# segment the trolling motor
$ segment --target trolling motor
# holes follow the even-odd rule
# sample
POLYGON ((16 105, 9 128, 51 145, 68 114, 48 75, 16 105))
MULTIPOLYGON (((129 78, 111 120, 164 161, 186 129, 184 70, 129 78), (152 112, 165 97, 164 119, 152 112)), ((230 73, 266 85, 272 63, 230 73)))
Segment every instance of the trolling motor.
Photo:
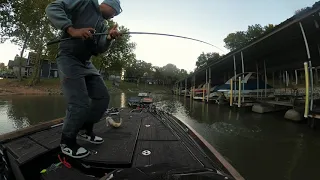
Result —
MULTIPOLYGON (((223 50, 216 46, 207 42, 196 39, 183 36, 168 34, 160 33, 144 32, 124 32, 121 34, 134 34, 139 35, 137 34, 144 35, 150 35, 167 36, 179 38, 187 39, 200 42, 206 44, 207 44, 216 48, 222 51, 224 51, 223 50)), ((47 45, 47 46, 58 43, 64 41, 76 39, 80 39, 81 38, 68 37, 70 38, 66 38, 54 40, 48 42, 47 45)), ((92 33, 93 36, 99 36, 108 35, 108 33, 92 33)))

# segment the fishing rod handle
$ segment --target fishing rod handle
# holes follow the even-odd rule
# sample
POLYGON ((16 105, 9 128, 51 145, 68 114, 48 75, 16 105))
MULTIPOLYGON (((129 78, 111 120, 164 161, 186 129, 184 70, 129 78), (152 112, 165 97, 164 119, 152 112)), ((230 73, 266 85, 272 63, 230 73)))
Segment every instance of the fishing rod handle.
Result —
MULTIPOLYGON (((68 40, 75 39, 82 39, 79 37, 80 38, 70 37, 68 38, 58 39, 50 41, 47 43, 47 46, 57 43, 68 40)), ((94 36, 108 35, 108 33, 94 33, 96 34, 91 34, 94 36)))
POLYGON ((57 43, 68 40, 75 39, 73 38, 63 38, 65 39, 60 39, 49 41, 47 44, 47 46, 57 43))

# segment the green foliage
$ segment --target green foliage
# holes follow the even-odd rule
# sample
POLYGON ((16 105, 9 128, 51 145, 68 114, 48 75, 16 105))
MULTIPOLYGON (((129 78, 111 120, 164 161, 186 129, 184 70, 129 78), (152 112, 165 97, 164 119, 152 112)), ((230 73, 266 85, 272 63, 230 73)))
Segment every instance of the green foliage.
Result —
POLYGON ((303 8, 296 10, 294 14, 297 15, 301 14, 309 10, 310 9, 312 9, 310 7, 307 7, 303 8))
MULTIPOLYGON (((101 70, 109 72, 113 72, 119 75, 123 68, 130 67, 135 61, 135 55, 134 51, 136 46, 136 44, 130 41, 131 36, 128 34, 123 34, 121 37, 114 42, 107 52, 94 57, 92 57, 92 61, 96 67, 100 69, 101 70)), ((114 26, 116 22, 112 21, 113 20, 109 20, 105 22, 108 24, 109 29, 113 27, 114 26)), ((119 26, 118 28, 120 32, 127 32, 130 30, 123 26, 119 26)))
MULTIPOLYGON (((122 69, 127 67, 135 61, 135 56, 134 52, 136 45, 135 43, 129 41, 131 36, 127 34, 125 34, 115 41, 108 51, 107 62, 106 66, 108 71, 115 71, 120 72, 122 69)), ((120 32, 129 32, 129 29, 128 29, 123 26, 121 26, 118 28, 120 32)), ((114 27, 115 22, 111 20, 108 21, 109 27, 110 28, 114 27)))
POLYGON ((197 59, 196 64, 196 69, 199 69, 205 66, 209 63, 211 63, 217 60, 221 57, 219 53, 214 53, 216 52, 210 53, 206 53, 202 52, 197 59))
POLYGON ((45 9, 47 5, 52 1, 50 0, 15 0, 13 1, 8 1, 4 3, 0 6, 0 12, 1 16, 0 19, 1 24, 0 29, 0 33, 3 38, 0 40, 3 41, 9 39, 13 43, 22 47, 20 57, 22 57, 25 49, 28 49, 37 53, 38 54, 33 72, 34 72, 32 81, 31 82, 31 86, 39 82, 40 76, 40 71, 39 69, 41 65, 40 59, 56 56, 55 55, 57 51, 54 47, 47 48, 45 45, 46 42, 56 36, 56 32, 53 27, 51 27, 49 22, 45 14, 45 9))
POLYGON ((255 24, 255 25, 248 26, 248 27, 247 31, 238 31, 234 33, 231 33, 224 39, 225 45, 226 48, 232 51, 243 47, 250 42, 253 41, 264 34, 270 32, 274 27, 274 25, 270 24, 267 25, 263 27, 259 24, 255 24))
POLYGON ((0 63, 0 73, 6 72, 7 69, 4 63, 0 63))
POLYGON ((136 62, 132 64, 132 66, 126 68, 125 77, 125 79, 130 79, 135 81, 139 84, 141 77, 152 78, 157 84, 168 85, 172 85, 177 81, 182 79, 188 76, 188 72, 186 70, 177 68, 176 66, 172 64, 168 64, 162 67, 152 66, 152 64, 141 60, 137 60, 136 62))

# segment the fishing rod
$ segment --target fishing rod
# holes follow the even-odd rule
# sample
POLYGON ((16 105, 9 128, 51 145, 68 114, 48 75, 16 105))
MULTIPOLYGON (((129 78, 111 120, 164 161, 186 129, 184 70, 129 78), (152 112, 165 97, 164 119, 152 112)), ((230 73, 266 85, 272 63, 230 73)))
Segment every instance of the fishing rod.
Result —
MULTIPOLYGON (((144 32, 124 32, 120 34, 133 34, 148 35, 152 35, 167 36, 179 38, 187 39, 196 41, 207 44, 216 48, 224 52, 223 50, 216 46, 207 42, 196 39, 183 36, 168 34, 160 33, 144 32)), ((70 38, 66 38, 54 40, 48 42, 47 45, 47 46, 64 41, 75 39, 79 39, 80 38, 68 37, 70 38)), ((108 33, 94 33, 93 36, 97 36, 108 35, 108 33)))

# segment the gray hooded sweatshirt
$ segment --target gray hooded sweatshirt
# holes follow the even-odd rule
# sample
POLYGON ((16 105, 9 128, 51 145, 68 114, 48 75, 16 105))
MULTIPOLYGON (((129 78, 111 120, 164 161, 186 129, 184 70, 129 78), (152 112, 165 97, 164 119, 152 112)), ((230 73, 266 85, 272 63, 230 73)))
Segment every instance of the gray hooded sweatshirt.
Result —
MULTIPOLYGON (((46 9, 46 13, 48 18, 54 27, 63 31, 62 39, 63 38, 71 37, 66 31, 68 27, 72 26, 75 28, 86 28, 91 27, 95 29, 97 33, 107 32, 108 28, 105 24, 104 18, 102 16, 99 7, 98 0, 56 0, 49 4, 46 9)), ((105 52, 110 46, 112 41, 107 40, 107 36, 94 36, 94 40, 84 40, 80 39, 64 41, 59 44, 59 49, 60 53, 64 53, 69 54, 75 57, 83 62, 89 60, 92 55, 96 55, 105 52)))

